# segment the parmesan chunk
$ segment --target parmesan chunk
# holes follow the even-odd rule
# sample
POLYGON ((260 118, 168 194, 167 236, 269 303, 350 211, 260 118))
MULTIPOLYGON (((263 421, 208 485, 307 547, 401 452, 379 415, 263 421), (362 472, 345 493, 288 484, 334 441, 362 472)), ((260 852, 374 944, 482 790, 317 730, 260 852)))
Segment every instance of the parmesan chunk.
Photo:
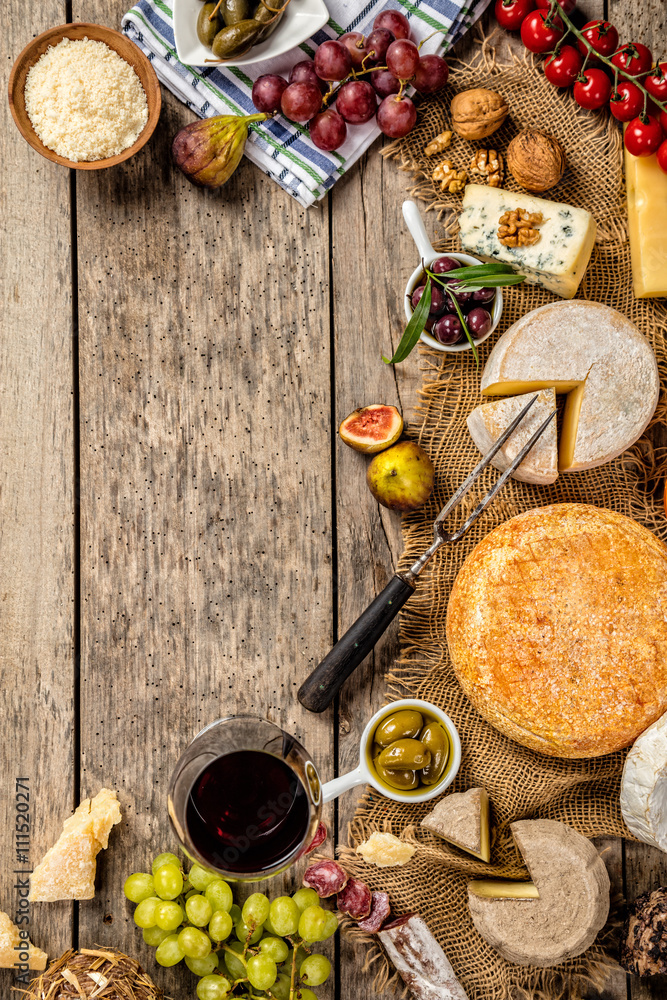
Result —
POLYGON ((97 160, 117 155, 136 141, 148 120, 148 104, 141 82, 133 67, 105 43, 88 39, 74 40, 65 38, 55 46, 50 46, 28 72, 25 85, 25 104, 27 113, 37 134, 46 147, 74 162, 97 160))
POLYGON ((0 968, 12 968, 21 964, 25 964, 21 956, 28 952, 28 969, 42 972, 46 967, 48 957, 46 952, 42 951, 29 942, 27 938, 22 936, 19 930, 13 923, 7 914, 0 910, 0 968))
POLYGON ((379 867, 401 866, 407 864, 415 853, 415 848, 390 833, 374 831, 368 840, 358 846, 356 850, 366 863, 374 864, 379 867))
POLYGON ((113 826, 120 823, 122 816, 116 792, 103 788, 93 799, 84 800, 71 817, 64 822, 62 835, 35 869, 31 877, 30 900, 50 902, 65 899, 85 900, 93 898, 95 893, 96 855, 103 849, 107 848, 109 835, 113 826))

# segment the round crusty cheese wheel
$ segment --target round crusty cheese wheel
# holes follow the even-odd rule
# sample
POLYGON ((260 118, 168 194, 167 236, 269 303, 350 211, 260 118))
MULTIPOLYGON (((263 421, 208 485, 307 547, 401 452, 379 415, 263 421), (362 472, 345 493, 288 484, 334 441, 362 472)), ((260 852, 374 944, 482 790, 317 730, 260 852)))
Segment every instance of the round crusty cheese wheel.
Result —
POLYGON ((513 518, 493 530, 469 555, 455 580, 447 611, 447 637, 454 668, 463 690, 486 720, 518 743, 548 755, 569 758, 595 757, 625 747, 667 710, 667 547, 641 524, 615 512, 581 504, 561 504, 529 511, 513 518))

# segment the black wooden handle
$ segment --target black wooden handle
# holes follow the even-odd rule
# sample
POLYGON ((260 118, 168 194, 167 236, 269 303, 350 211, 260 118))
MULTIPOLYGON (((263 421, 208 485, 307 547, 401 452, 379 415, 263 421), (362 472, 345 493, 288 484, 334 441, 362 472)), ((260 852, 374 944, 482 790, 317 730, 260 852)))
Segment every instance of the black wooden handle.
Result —
POLYGON ((410 596, 414 593, 414 587, 397 574, 367 608, 304 682, 298 692, 298 699, 305 708, 313 712, 322 712, 328 707, 343 684, 370 651, 410 596))

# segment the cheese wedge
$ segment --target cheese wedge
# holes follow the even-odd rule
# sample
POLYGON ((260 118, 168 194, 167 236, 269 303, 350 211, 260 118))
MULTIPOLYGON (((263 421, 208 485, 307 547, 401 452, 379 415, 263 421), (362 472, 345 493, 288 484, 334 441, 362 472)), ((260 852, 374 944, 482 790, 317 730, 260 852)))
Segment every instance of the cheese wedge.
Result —
POLYGON ((71 817, 64 822, 63 831, 57 842, 46 854, 31 876, 29 900, 50 902, 65 899, 85 900, 94 898, 95 890, 96 858, 100 851, 107 848, 110 831, 114 825, 120 823, 122 816, 116 792, 103 788, 93 799, 85 799, 71 817))
POLYGON ((568 393, 560 434, 559 467, 560 472, 580 471, 602 465, 625 451, 641 436, 654 413, 659 397, 659 376, 656 360, 649 342, 629 320, 614 309, 598 303, 577 300, 550 304, 529 312, 507 330, 493 348, 482 375, 481 388, 483 396, 524 394, 552 387, 556 393, 568 393))
POLYGON ((596 238, 596 223, 591 214, 582 209, 540 198, 533 195, 470 183, 465 190, 459 222, 462 248, 487 260, 504 262, 513 266, 531 282, 539 284, 563 298, 574 298, 588 264, 596 238), (499 221, 504 212, 523 209, 531 213, 541 213, 545 222, 539 226, 540 240, 532 246, 514 248, 503 245, 498 238, 499 221))
POLYGON ((469 892, 484 898, 501 899, 539 899, 539 892, 534 882, 518 882, 495 880, 476 880, 468 884, 469 892))
POLYGON ((563 823, 544 819, 517 821, 511 824, 512 834, 539 894, 538 898, 527 899, 479 894, 469 887, 468 900, 473 923, 481 936, 507 960, 519 965, 550 967, 581 954, 591 945, 606 922, 609 911, 610 881, 605 865, 590 841, 563 823))
MULTIPOLYGON (((486 454, 529 400, 537 395, 535 401, 507 442, 493 458, 491 464, 501 471, 505 471, 528 441, 556 406, 555 391, 552 386, 539 392, 516 396, 479 406, 471 412, 467 419, 468 428, 473 440, 482 453, 486 454)), ((553 483, 558 476, 557 424, 554 418, 512 476, 514 479, 532 483, 546 484, 553 483)))
POLYGON ((620 800, 623 817, 630 831, 640 840, 667 852, 667 714, 665 714, 638 737, 627 756, 622 777, 620 800))
POLYGON ((634 292, 638 298, 667 296, 667 176, 658 165, 656 157, 634 157, 625 149, 625 170, 627 193, 629 232, 634 292))
POLYGON ((464 792, 448 794, 436 806, 421 822, 421 826, 463 850, 486 862, 490 861, 490 841, 489 798, 484 788, 474 788, 464 792))
POLYGON ((35 947, 19 930, 6 913, 0 911, 0 968, 12 968, 27 964, 28 970, 43 971, 46 967, 48 957, 47 953, 35 947), (27 963, 23 960, 27 951, 27 963))

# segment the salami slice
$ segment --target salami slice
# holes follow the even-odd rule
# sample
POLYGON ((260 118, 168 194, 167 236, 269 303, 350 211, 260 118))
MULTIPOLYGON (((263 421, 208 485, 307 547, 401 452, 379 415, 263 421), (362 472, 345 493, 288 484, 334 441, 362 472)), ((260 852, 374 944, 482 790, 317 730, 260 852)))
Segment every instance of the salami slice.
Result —
POLYGON ((356 920, 360 920, 370 915, 372 906, 372 894, 370 889, 362 882, 354 877, 350 877, 345 887, 337 896, 337 906, 340 911, 356 920))
POLYGON ((348 876, 337 862, 330 860, 324 860, 307 867, 302 880, 304 885, 315 890, 321 898, 326 898, 334 895, 342 891, 348 882, 348 876))
POLYGON ((389 957, 416 1000, 468 1000, 467 994, 456 978, 451 965, 439 944, 433 936, 420 914, 410 914, 393 922, 378 933, 379 937, 389 957))
POLYGON ((364 919, 359 922, 359 928, 367 933, 377 933, 381 928, 386 919, 390 916, 391 910, 388 892, 372 892, 372 901, 370 914, 364 919))
POLYGON ((322 823, 320 823, 317 829, 313 840, 306 853, 310 853, 320 846, 327 839, 328 833, 326 826, 322 823))

